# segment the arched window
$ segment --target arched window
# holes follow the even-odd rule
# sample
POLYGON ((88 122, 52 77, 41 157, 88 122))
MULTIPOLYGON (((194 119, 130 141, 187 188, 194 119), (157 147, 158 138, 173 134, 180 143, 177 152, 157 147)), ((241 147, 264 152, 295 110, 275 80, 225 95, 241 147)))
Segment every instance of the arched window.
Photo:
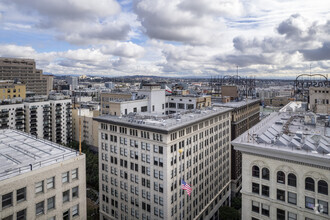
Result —
POLYGON ((260 174, 260 170, 258 166, 253 166, 252 169, 252 176, 254 177, 258 177, 259 179, 260 174))
POLYGON ((277 182, 280 183, 285 184, 285 176, 284 172, 280 171, 278 171, 277 174, 277 182))
POLYGON ((262 179, 269 180, 269 169, 267 168, 263 168, 262 171, 262 179))
POLYGON ((291 186, 296 187, 297 186, 297 182, 296 177, 294 174, 290 173, 288 176, 288 185, 291 186))
POLYGON ((312 178, 308 177, 305 179, 305 188, 306 190, 315 191, 314 180, 312 178))
POLYGON ((328 185, 326 181, 322 180, 319 180, 321 181, 318 181, 318 193, 319 193, 323 194, 328 195, 328 185))

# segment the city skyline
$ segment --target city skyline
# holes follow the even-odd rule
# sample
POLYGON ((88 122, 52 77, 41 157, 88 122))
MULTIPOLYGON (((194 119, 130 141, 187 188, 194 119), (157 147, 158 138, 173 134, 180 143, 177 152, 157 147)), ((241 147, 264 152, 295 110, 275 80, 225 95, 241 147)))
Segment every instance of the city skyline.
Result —
POLYGON ((235 73, 238 65, 241 76, 253 76, 259 78, 293 78, 299 74, 312 72, 316 73, 327 74, 330 66, 330 44, 329 40, 330 28, 330 6, 324 1, 243 1, 212 1, 208 0, 191 2, 183 0, 159 1, 138 0, 134 1, 99 1, 97 5, 87 1, 46 1, 36 0, 27 2, 20 0, 4 1, 0 5, 0 57, 11 57, 31 58, 36 60, 37 67, 48 73, 57 74, 112 76, 143 75, 186 77, 188 76, 205 77, 235 73))

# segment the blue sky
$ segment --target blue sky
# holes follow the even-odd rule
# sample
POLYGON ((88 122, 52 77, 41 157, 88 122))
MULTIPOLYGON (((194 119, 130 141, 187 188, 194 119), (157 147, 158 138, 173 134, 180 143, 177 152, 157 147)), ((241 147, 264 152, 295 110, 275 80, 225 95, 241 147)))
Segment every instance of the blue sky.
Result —
POLYGON ((290 0, 286 1, 266 0, 150 0, 99 0, 95 2, 87 0, 2 0, 0 4, 0 57, 18 57, 35 59, 38 67, 49 73, 79 75, 83 74, 113 76, 134 75, 138 74, 164 76, 215 76, 232 72, 238 64, 241 73, 247 76, 264 77, 293 77, 302 73, 308 73, 311 64, 313 73, 328 73, 330 66, 330 5, 324 0, 290 0))

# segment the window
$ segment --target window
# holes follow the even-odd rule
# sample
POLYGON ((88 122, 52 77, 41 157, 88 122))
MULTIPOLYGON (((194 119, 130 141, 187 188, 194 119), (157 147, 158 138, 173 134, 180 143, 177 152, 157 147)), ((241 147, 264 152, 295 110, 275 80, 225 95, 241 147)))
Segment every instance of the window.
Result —
POLYGON ((47 210, 50 210, 55 208, 55 195, 54 197, 48 198, 47 201, 47 210))
POLYGON ((56 216, 54 216, 47 219, 48 220, 56 220, 56 216))
POLYGON ((1 219, 3 220, 13 220, 13 215, 8 216, 1 219))
POLYGON ((64 172, 66 173, 62 173, 62 183, 70 182, 69 181, 69 172, 64 172))
POLYGON ((323 194, 328 195, 328 186, 327 182, 323 181, 325 180, 322 180, 318 181, 318 193, 319 193, 323 194))
POLYGON ((262 171, 262 179, 269 180, 269 169, 267 168, 263 168, 262 171))
POLYGON ((22 210, 16 213, 16 219, 19 220, 26 220, 26 209, 25 209, 23 210, 22 210))
POLYGON ((77 168, 73 170, 72 170, 71 174, 72 176, 72 180, 77 179, 78 179, 78 168, 77 168))
POLYGON ((44 186, 43 181, 39 181, 41 182, 37 182, 35 185, 35 193, 40 193, 44 191, 43 186, 43 184, 44 186))
POLYGON ((318 208, 318 210, 319 212, 324 214, 328 214, 328 202, 322 201, 323 200, 318 200, 318 205, 319 203, 318 208))
POLYGON ((290 173, 288 176, 288 185, 291 186, 296 187, 297 182, 296 181, 296 176, 294 174, 290 173))
POLYGON ((42 201, 36 204, 36 215, 39 215, 44 214, 44 201, 42 201))
POLYGON ((47 189, 50 189, 55 188, 55 177, 50 177, 52 178, 48 178, 47 181, 47 189))
POLYGON ((252 183, 252 192, 255 193, 259 194, 259 184, 255 183, 252 183))
POLYGON ((297 194, 296 193, 288 192, 288 203, 296 205, 297 203, 297 194))
POLYGON ((280 171, 278 171, 277 174, 277 182, 283 184, 285 184, 285 176, 284 172, 280 171))
POLYGON ((66 190, 68 191, 63 192, 63 203, 68 202, 70 199, 70 193, 69 195, 70 190, 66 190))
POLYGON ((79 214, 79 205, 78 204, 72 207, 72 217, 78 216, 79 214))
POLYGON ((259 177, 259 172, 260 174, 259 170, 260 171, 258 166, 253 166, 252 169, 252 176, 260 178, 259 177))
POLYGON ((262 215, 269 216, 269 205, 263 204, 262 205, 262 215))
POLYGON ((79 189, 77 185, 76 187, 72 188, 72 198, 78 198, 78 194, 80 193, 78 193, 79 189))
POLYGON ((259 202, 252 201, 252 211, 255 212, 259 213, 259 202))
POLYGON ((277 220, 286 220, 285 217, 285 210, 277 209, 277 220))
POLYGON ((17 203, 18 203, 22 201, 25 201, 26 199, 26 187, 20 189, 18 189, 16 193, 17 195, 17 199, 16 197, 17 203))
POLYGON ((66 210, 68 211, 63 212, 63 220, 69 220, 70 218, 69 214, 70 210, 66 210))
POLYGON ((262 185, 262 195, 265 196, 269 197, 269 186, 262 185))
POLYGON ((8 193, 2 196, 2 209, 5 209, 3 208, 9 207, 13 205, 13 193, 11 192, 9 193, 8 193))
POLYGON ((260 171, 258 166, 253 166, 252 169, 252 176, 254 177, 258 177, 259 178, 260 173, 259 175, 260 172, 258 171, 260 171))
POLYGON ((315 199, 310 197, 305 196, 305 208, 312 209, 314 209, 315 205, 315 199))
POLYGON ((314 184, 314 180, 312 178, 308 177, 305 179, 305 189, 311 191, 315 191, 314 184))
POLYGON ((284 201, 285 201, 285 191, 283 190, 277 189, 277 200, 284 201))
POLYGON ((288 213, 288 220, 297 220, 297 214, 289 212, 288 213))

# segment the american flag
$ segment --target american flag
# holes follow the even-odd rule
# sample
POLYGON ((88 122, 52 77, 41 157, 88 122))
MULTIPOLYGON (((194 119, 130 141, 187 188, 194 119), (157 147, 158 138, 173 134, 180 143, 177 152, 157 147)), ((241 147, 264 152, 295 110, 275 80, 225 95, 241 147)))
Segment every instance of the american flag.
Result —
POLYGON ((190 185, 188 184, 183 180, 181 180, 181 187, 182 189, 187 191, 188 195, 190 196, 190 195, 192 191, 192 189, 190 185))

